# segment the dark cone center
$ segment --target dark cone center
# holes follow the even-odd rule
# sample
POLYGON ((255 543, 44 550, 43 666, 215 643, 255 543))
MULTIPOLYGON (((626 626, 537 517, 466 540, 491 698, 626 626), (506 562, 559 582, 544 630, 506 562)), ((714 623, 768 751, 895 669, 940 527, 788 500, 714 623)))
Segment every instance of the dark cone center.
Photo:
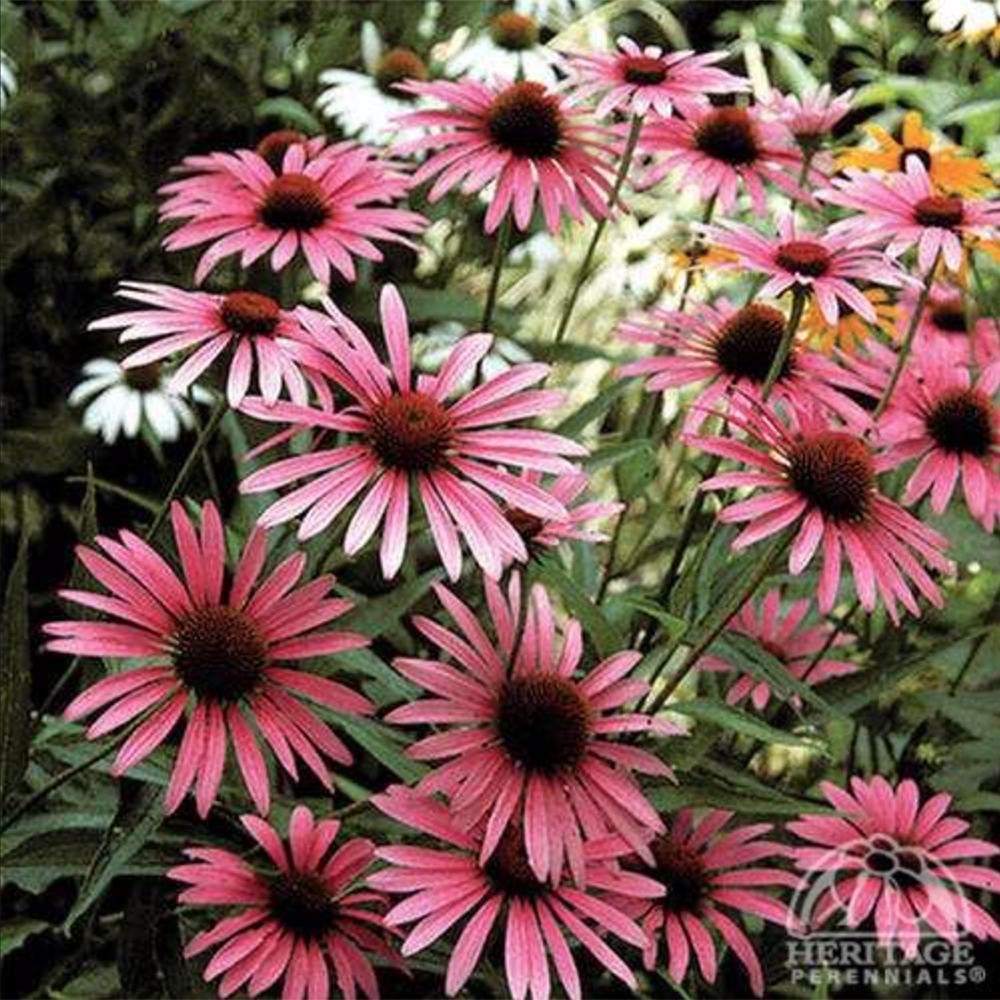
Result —
POLYGON ((837 520, 860 521, 866 516, 875 483, 874 467, 870 451, 863 441, 848 433, 837 431, 824 431, 802 440, 791 449, 789 457, 789 476, 792 484, 798 492, 824 514, 837 520))
POLYGON ((926 425, 929 433, 939 447, 950 452, 983 457, 988 454, 993 444, 994 434, 994 415, 993 404, 988 396, 980 390, 959 388, 947 392, 934 403, 926 418, 926 425))
POLYGON ((963 203, 961 198, 952 196, 930 196, 920 200, 914 207, 914 218, 922 226, 952 229, 962 223, 964 215, 963 203))
MULTIPOLYGON (((716 361, 726 374, 734 378, 745 378, 762 384, 766 379, 782 341, 786 323, 784 315, 771 306, 752 304, 741 309, 726 320, 715 335, 713 346, 716 361)), ((794 362, 791 351, 779 376, 784 377, 789 373, 794 362)))
POLYGON ((303 133, 289 129, 273 131, 261 139, 256 148, 256 153, 269 164, 276 173, 280 173, 285 154, 290 146, 307 142, 307 137, 303 133))
POLYGON ((947 333, 960 333, 964 334, 968 332, 968 320, 961 298, 955 298, 934 306, 931 311, 931 321, 936 328, 947 333))
POLYGON ((721 107, 710 112, 695 131, 694 138, 695 144, 700 151, 713 158, 734 166, 747 165, 756 161, 760 152, 754 124, 746 111, 736 107, 721 107))
POLYGON ((698 852, 676 841, 669 833, 658 837, 650 844, 655 863, 654 877, 665 886, 666 895, 662 902, 665 909, 671 912, 696 912, 706 892, 707 880, 704 863, 698 852))
POLYGON ((623 63, 623 75, 626 82, 636 85, 656 85, 664 82, 667 78, 668 72, 663 60, 647 56, 632 56, 625 59, 623 63))
POLYGON ((532 18, 512 11, 499 14, 493 21, 490 30, 492 39, 496 45, 507 50, 517 52, 529 49, 538 43, 539 35, 538 25, 532 18))
POLYGON ((930 170, 931 164, 931 156, 928 150, 920 147, 904 147, 899 154, 898 165, 900 172, 905 172, 907 165, 911 158, 916 160, 921 163, 925 170, 930 170))
POLYGON ((317 875, 292 871, 274 876, 269 885, 269 909, 278 923, 297 936, 307 938, 321 938, 333 928, 337 915, 337 906, 329 891, 317 875))
POLYGON ((271 335, 280 321, 280 306, 276 301, 267 296, 252 292, 239 291, 228 294, 223 300, 220 311, 221 318, 227 329, 236 334, 252 336, 257 335, 271 335))
POLYGON ((155 391, 161 387, 161 362, 154 362, 146 365, 123 369, 123 377, 126 384, 137 392, 146 393, 155 391))
POLYGON ((556 97, 547 93, 543 84, 532 82, 518 82, 505 89, 494 98, 486 114, 486 125, 492 139, 497 145, 518 157, 530 159, 543 159, 553 156, 559 148, 563 133, 563 117, 556 97))
POLYGON ((443 405, 429 395, 419 392, 405 392, 390 396, 370 413, 370 444, 382 462, 389 467, 413 471, 430 470, 444 463, 453 435, 452 421, 443 405))
POLYGON ((255 622, 241 610, 229 606, 216 605, 195 608, 180 618, 172 637, 172 659, 175 670, 182 682, 200 698, 234 703, 254 690, 268 661, 268 645, 255 622))
POLYGON ((529 864, 522 831, 514 825, 509 825, 502 836, 496 849, 485 866, 485 871, 497 891, 509 896, 530 897, 537 896, 546 889, 545 885, 536 878, 529 864))
POLYGON ((505 684, 500 695, 497 716, 497 729, 503 745, 512 758, 527 769, 550 774, 575 768, 585 755, 592 727, 592 713, 586 701, 572 682, 554 673, 530 673, 511 678, 505 684))
POLYGON ((260 221, 269 228, 277 230, 307 231, 322 226, 329 214, 324 191, 318 182, 303 174, 282 174, 267 186, 259 212, 260 221))
POLYGON ((820 277, 828 271, 831 261, 831 255, 825 247, 815 241, 798 240, 785 243, 779 246, 776 255, 776 262, 786 270, 810 277, 820 277))
POLYGON ((531 543, 544 527, 544 521, 537 516, 517 508, 510 508, 505 511, 505 517, 526 544, 531 543))
POLYGON ((427 79, 428 73, 425 64, 415 52, 406 48, 394 48, 385 54, 378 64, 373 75, 379 90, 394 97, 406 100, 415 97, 397 89, 395 85, 405 80, 411 79, 422 81, 427 79))

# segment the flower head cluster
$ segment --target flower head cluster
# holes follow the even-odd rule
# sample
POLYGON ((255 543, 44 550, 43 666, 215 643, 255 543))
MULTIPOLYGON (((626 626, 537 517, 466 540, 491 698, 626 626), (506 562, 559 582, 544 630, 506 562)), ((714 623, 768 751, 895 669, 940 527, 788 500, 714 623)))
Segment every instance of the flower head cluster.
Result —
POLYGON ((897 941, 906 955, 913 958, 924 934, 933 933, 951 941, 963 930, 979 940, 1000 940, 1000 928, 994 918, 970 897, 967 888, 1000 892, 1000 878, 994 870, 974 863, 975 859, 995 857, 1000 851, 996 845, 966 835, 970 823, 948 814, 952 796, 940 792, 922 803, 920 792, 913 780, 903 780, 894 789, 884 777, 877 776, 869 781, 854 776, 848 790, 824 781, 821 789, 836 815, 810 815, 788 824, 788 829, 809 845, 795 848, 796 863, 805 874, 799 892, 804 904, 798 912, 813 927, 822 926, 833 918, 848 929, 854 929, 871 919, 880 943, 887 948, 897 941))
POLYGON ((587 52, 574 53, 569 60, 570 88, 574 102, 600 97, 594 113, 602 119, 617 111, 642 116, 651 110, 663 118, 670 118, 675 106, 686 116, 705 107, 708 94, 730 94, 749 91, 750 82, 714 66, 729 56, 723 52, 697 54, 691 51, 666 52, 659 46, 641 47, 628 37, 622 36, 617 41, 618 52, 609 53, 587 52))
POLYGON ((271 505, 260 518, 263 525, 279 524, 305 512, 299 533, 305 539, 326 528, 355 497, 365 494, 348 525, 343 547, 349 555, 358 552, 385 521, 381 547, 382 572, 389 579, 398 572, 405 554, 412 486, 418 495, 445 568, 454 580, 461 572, 460 534, 485 572, 498 577, 505 561, 528 558, 523 540, 493 496, 533 517, 558 519, 567 516, 563 504, 535 482, 510 474, 506 466, 558 474, 574 471, 565 457, 587 454, 584 448, 557 434, 524 428, 508 429, 497 426, 548 411, 561 399, 554 391, 528 389, 547 375, 545 364, 518 364, 449 403, 456 387, 489 350, 493 337, 483 334, 466 336, 452 349, 436 376, 413 377, 405 303, 394 287, 385 286, 380 305, 389 363, 386 367, 363 332, 328 300, 328 315, 299 311, 315 347, 306 355, 310 362, 351 397, 351 405, 335 413, 292 404, 268 405, 266 400, 248 399, 243 410, 262 420, 343 432, 346 444, 281 460, 243 480, 242 490, 249 493, 268 491, 305 478, 312 480, 271 505))
POLYGON ((292 812, 286 840, 267 821, 248 815, 241 817, 242 825, 264 857, 263 869, 251 865, 247 859, 230 851, 207 846, 185 849, 189 862, 169 869, 166 876, 187 886, 179 895, 179 902, 195 906, 235 907, 237 912, 192 938, 184 952, 190 958, 216 948, 203 973, 207 982, 220 977, 219 994, 224 998, 244 986, 253 997, 282 981, 282 996, 291 1000, 322 1000, 332 995, 331 975, 342 997, 355 997, 358 989, 371 1000, 379 995, 372 959, 399 964, 382 924, 386 898, 365 888, 360 880, 374 859, 374 845, 361 837, 346 841, 333 849, 342 824, 334 819, 316 820, 306 806, 298 806, 292 812))
POLYGON ((519 230, 527 229, 538 201, 547 227, 556 232, 564 215, 581 222, 584 210, 597 218, 606 215, 611 169, 607 160, 612 149, 607 133, 587 120, 586 111, 571 106, 563 94, 534 81, 483 83, 466 79, 460 82, 407 82, 399 86, 405 92, 431 99, 445 106, 440 110, 411 112, 400 119, 402 124, 433 129, 431 135, 397 145, 396 155, 428 150, 433 151, 412 177, 415 185, 436 178, 428 193, 432 203, 457 187, 465 194, 477 193, 491 183, 495 186, 485 218, 485 231, 492 234, 510 211, 519 230))
POLYGON ((547 591, 537 585, 522 604, 520 577, 514 574, 506 592, 487 579, 485 594, 494 634, 491 638, 469 607, 441 585, 436 594, 458 628, 458 634, 423 616, 414 620, 419 631, 457 661, 457 667, 441 661, 398 658, 393 665, 405 676, 436 696, 394 709, 387 719, 400 724, 457 723, 456 728, 419 740, 408 752, 418 760, 446 760, 421 783, 422 791, 447 794, 459 825, 466 830, 485 822, 480 858, 486 863, 497 849, 506 830, 523 827, 527 862, 537 878, 557 885, 566 866, 580 885, 586 878, 583 845, 588 838, 614 833, 646 858, 645 832, 663 829, 659 819, 642 794, 632 771, 669 778, 671 770, 652 753, 614 741, 614 735, 632 732, 677 733, 677 727, 621 707, 647 693, 647 684, 628 677, 641 655, 632 651, 615 654, 584 674, 579 668, 583 652, 581 625, 570 619, 559 642, 547 591))
POLYGON ((296 588, 305 567, 305 554, 292 553, 261 581, 266 555, 266 535, 255 530, 226 586, 224 528, 216 507, 210 501, 203 506, 200 533, 178 502, 170 508, 174 537, 181 564, 181 576, 156 550, 132 532, 124 529, 117 540, 97 535, 96 548, 78 547, 77 558, 106 591, 61 590, 63 599, 109 616, 117 621, 70 620, 47 623, 48 649, 76 655, 154 661, 147 666, 132 665, 87 687, 66 709, 66 718, 74 720, 97 714, 86 733, 89 740, 137 722, 116 755, 112 770, 119 776, 149 757, 186 719, 166 797, 166 811, 173 812, 193 785, 199 814, 205 816, 217 798, 230 742, 245 785, 257 809, 266 814, 270 803, 270 778, 260 747, 260 735, 293 781, 298 778, 298 757, 327 789, 333 788, 325 758, 349 765, 351 752, 303 699, 345 713, 372 713, 372 703, 345 685, 294 666, 299 661, 361 647, 369 640, 355 633, 320 628, 351 608, 348 601, 326 596, 334 582, 329 576, 296 588))
POLYGON ((316 279, 329 284, 332 268, 349 280, 355 280, 355 257, 381 261, 382 255, 373 240, 410 244, 409 236, 422 231, 427 221, 415 212, 390 206, 409 189, 409 178, 392 164, 376 159, 372 149, 347 143, 323 148, 314 155, 301 143, 290 144, 277 168, 258 153, 245 150, 217 155, 211 169, 185 176, 162 187, 161 220, 182 221, 182 225, 168 236, 163 246, 171 252, 209 243, 196 268, 195 281, 200 284, 221 260, 238 252, 243 269, 269 253, 272 270, 281 271, 301 251, 316 279))

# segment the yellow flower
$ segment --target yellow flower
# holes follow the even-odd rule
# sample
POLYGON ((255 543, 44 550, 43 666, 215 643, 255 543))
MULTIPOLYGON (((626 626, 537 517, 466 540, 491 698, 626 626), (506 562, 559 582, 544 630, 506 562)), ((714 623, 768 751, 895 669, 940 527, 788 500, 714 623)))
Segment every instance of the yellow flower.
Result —
POLYGON ((848 168, 875 169, 891 172, 904 171, 909 156, 916 157, 928 171, 931 180, 942 192, 969 194, 991 189, 994 185, 987 166, 983 161, 968 156, 959 146, 936 146, 931 133, 923 127, 920 113, 911 110, 904 116, 900 142, 882 128, 874 125, 864 127, 866 132, 878 143, 878 150, 859 147, 842 151, 837 158, 836 167, 841 170, 848 168))
MULTIPOLYGON (((803 316, 801 327, 805 339, 816 343, 819 348, 827 353, 831 353, 836 345, 850 353, 870 335, 870 324, 855 312, 842 310, 836 325, 831 325, 823 316, 815 300, 811 299, 803 316)), ((899 311, 898 306, 891 301, 887 293, 882 288, 871 288, 862 293, 874 307, 877 317, 875 324, 889 339, 896 336, 896 322, 899 311)))

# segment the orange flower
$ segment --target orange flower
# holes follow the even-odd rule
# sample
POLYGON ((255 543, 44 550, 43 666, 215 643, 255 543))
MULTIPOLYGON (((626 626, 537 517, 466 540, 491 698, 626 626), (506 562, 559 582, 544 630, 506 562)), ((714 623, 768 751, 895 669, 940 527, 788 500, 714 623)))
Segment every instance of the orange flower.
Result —
MULTIPOLYGON (((831 324, 824 318, 814 299, 810 299, 800 327, 805 340, 813 342, 825 353, 831 353, 836 345, 850 353, 871 335, 871 325, 855 312, 842 309, 837 324, 831 324)), ((886 291, 880 288, 870 288, 862 293, 871 303, 878 317, 875 324, 889 339, 896 336, 895 326, 899 311, 896 304, 891 301, 886 291)))
POLYGON ((878 150, 859 147, 845 150, 837 157, 836 166, 839 171, 851 167, 896 172, 904 172, 909 156, 917 157, 927 170, 933 184, 943 192, 969 194, 995 187, 987 166, 983 161, 968 156, 960 147, 949 145, 936 145, 930 132, 923 127, 919 112, 911 111, 904 116, 900 142, 884 129, 875 125, 866 126, 865 130, 878 144, 878 150))

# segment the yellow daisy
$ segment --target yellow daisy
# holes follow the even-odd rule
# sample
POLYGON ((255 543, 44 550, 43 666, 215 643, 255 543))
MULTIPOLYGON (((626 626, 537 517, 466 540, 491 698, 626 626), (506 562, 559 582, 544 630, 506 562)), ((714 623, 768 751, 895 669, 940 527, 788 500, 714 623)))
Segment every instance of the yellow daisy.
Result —
POLYGON ((900 142, 884 129, 875 125, 865 126, 865 130, 878 144, 878 149, 858 147, 845 150, 837 156, 836 166, 840 171, 847 168, 876 169, 888 172, 903 172, 910 156, 916 156, 927 170, 932 181, 943 193, 970 194, 991 189, 994 185, 987 166, 983 161, 968 156, 960 147, 949 145, 936 147, 931 133, 923 127, 919 112, 911 111, 904 116, 900 142))
MULTIPOLYGON (((837 323, 833 326, 824 318, 814 298, 811 298, 803 316, 800 329, 805 340, 814 342, 823 352, 831 353, 836 345, 850 353, 861 343, 869 337, 871 328, 868 322, 855 312, 842 309, 837 323)), ((892 302, 883 288, 870 288, 862 293, 871 303, 877 315, 876 326, 890 339, 896 336, 896 322, 899 312, 898 306, 892 302)))

